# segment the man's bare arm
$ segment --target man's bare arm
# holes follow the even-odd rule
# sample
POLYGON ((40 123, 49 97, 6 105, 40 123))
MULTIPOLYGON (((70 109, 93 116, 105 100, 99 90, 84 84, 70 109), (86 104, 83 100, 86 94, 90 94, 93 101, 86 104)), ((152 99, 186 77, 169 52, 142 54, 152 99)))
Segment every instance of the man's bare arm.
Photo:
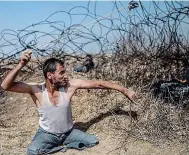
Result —
POLYGON ((26 52, 21 55, 21 59, 18 65, 13 69, 9 72, 1 84, 1 86, 4 90, 16 92, 21 93, 31 93, 31 86, 28 84, 21 82, 15 82, 15 80, 17 76, 20 71, 29 61, 31 57, 31 51, 30 53, 26 52))
POLYGON ((135 92, 126 88, 123 87, 117 84, 111 83, 113 82, 104 81, 98 80, 100 81, 92 80, 87 80, 73 79, 75 80, 71 80, 70 83, 72 87, 75 87, 75 89, 113 89, 118 91, 122 93, 133 102, 135 102, 134 99, 136 96, 135 97, 135 92))

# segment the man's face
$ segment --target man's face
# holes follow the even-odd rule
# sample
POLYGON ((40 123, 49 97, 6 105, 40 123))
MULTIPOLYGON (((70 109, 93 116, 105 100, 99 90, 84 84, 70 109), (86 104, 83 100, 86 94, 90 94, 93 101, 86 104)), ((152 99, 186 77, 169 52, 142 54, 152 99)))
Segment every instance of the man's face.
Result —
POLYGON ((68 82, 68 78, 66 74, 66 70, 65 67, 59 64, 57 64, 56 67, 56 71, 53 73, 51 73, 51 79, 52 83, 58 86, 66 86, 68 82))

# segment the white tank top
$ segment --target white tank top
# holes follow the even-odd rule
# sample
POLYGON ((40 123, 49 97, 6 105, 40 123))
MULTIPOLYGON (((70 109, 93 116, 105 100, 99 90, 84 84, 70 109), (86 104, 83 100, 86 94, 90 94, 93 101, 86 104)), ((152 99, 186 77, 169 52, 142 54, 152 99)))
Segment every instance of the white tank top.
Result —
POLYGON ((38 108, 37 109, 39 113, 40 118, 39 119, 39 125, 46 131, 52 133, 64 133, 70 130, 73 126, 72 116, 71 105, 65 95, 65 91, 63 87, 62 86, 59 90, 59 100, 57 105, 54 105, 51 103, 50 102, 47 91, 45 87, 45 85, 43 82, 42 87, 42 99, 41 106, 38 108))

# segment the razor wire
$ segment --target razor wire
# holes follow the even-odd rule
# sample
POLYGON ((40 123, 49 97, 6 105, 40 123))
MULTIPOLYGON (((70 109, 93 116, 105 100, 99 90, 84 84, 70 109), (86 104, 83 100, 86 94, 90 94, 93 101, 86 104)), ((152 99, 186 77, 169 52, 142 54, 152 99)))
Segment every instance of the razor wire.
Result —
POLYGON ((97 0, 91 9, 91 3, 90 1, 86 7, 82 6, 78 6, 73 8, 68 11, 59 11, 55 12, 49 16, 43 21, 29 25, 21 30, 14 30, 6 29, 1 32, 0 43, 0 66, 1 68, 15 64, 19 61, 19 56, 22 51, 28 48, 32 50, 35 56, 36 62, 40 63, 42 57, 56 54, 57 57, 63 57, 67 56, 78 57, 91 52, 103 55, 109 53, 113 54, 121 52, 123 55, 134 54, 147 54, 156 57, 162 57, 178 55, 182 57, 187 61, 188 49, 188 40, 189 32, 188 28, 189 24, 189 2, 175 1, 165 1, 161 2, 155 1, 150 2, 149 8, 146 7, 146 2, 140 1, 132 1, 127 4, 125 1, 112 1, 112 11, 106 15, 102 15, 98 14, 98 2, 97 0), (66 17, 66 20, 59 18, 54 18, 57 16, 62 17, 66 17), (159 3, 163 3, 164 9, 160 7, 159 3), (92 48, 96 49, 94 51, 88 50, 92 48), (75 22, 76 19, 80 19, 80 21, 75 22))

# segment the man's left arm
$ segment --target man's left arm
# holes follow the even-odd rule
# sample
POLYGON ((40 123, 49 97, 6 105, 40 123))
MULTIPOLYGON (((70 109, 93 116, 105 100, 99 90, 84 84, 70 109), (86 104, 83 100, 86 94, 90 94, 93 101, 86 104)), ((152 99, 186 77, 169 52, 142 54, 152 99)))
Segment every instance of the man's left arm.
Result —
POLYGON ((112 83, 112 82, 97 80, 98 81, 94 80, 85 80, 75 79, 71 81, 70 81, 72 86, 76 88, 77 89, 111 89, 116 90, 122 93, 130 100, 135 103, 136 93, 133 91, 123 87, 117 84, 112 83))

